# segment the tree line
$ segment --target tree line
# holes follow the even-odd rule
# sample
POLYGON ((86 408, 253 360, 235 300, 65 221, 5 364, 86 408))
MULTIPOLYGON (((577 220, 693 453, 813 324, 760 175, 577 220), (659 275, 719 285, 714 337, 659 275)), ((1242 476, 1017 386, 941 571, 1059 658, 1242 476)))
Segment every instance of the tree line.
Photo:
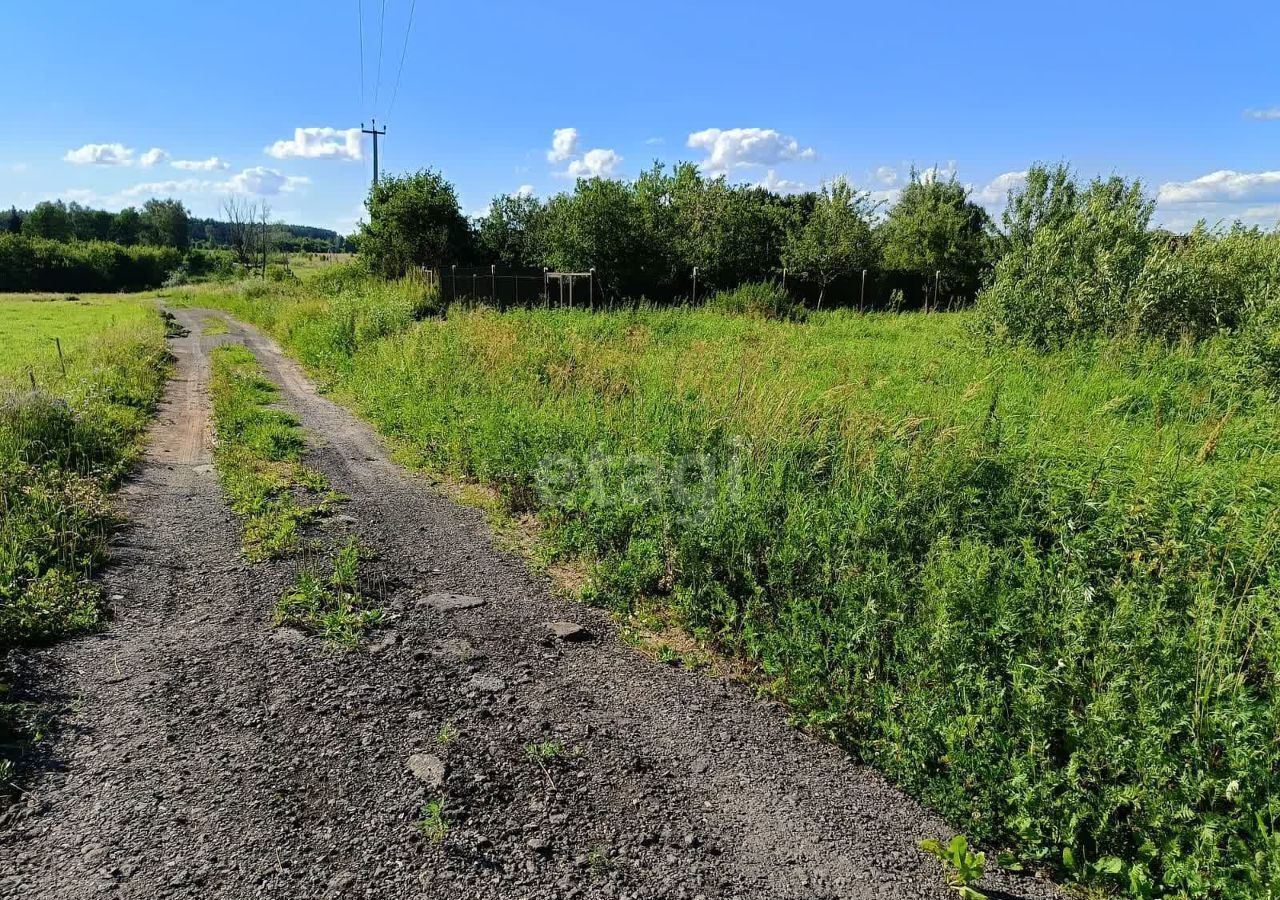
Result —
POLYGON ((913 171, 895 203, 887 207, 840 178, 812 192, 784 196, 762 187, 730 184, 725 177, 706 178, 689 162, 669 169, 658 163, 631 182, 597 178, 577 180, 573 190, 545 199, 526 195, 495 196, 486 214, 473 222, 462 214, 453 185, 434 169, 384 178, 371 190, 367 204, 369 219, 355 239, 360 251, 378 272, 393 277, 415 266, 444 267, 453 264, 493 264, 514 269, 594 270, 605 296, 669 299, 688 295, 692 269, 707 289, 731 288, 739 284, 788 277, 811 287, 820 304, 835 284, 864 270, 940 275, 945 293, 972 298, 998 257, 1001 237, 989 215, 957 180, 913 171))
MULTIPOLYGON (((192 217, 183 203, 174 199, 150 199, 140 209, 131 206, 115 212, 57 200, 41 202, 29 210, 0 210, 0 234, 20 234, 28 237, 61 242, 80 241, 110 242, 126 247, 143 246, 168 247, 183 251, 193 248, 214 249, 235 248, 239 232, 234 221, 192 217)), ((272 222, 271 247, 282 252, 346 252, 352 249, 351 241, 331 229, 272 222)))

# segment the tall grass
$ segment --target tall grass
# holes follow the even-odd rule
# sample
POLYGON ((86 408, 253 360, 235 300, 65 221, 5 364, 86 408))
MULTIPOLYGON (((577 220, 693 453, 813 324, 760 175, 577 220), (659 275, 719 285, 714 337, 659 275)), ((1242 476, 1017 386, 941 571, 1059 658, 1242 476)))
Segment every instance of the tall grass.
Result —
POLYGON ((382 289, 357 308, 310 293, 224 294, 215 300, 271 330, 381 430, 415 449, 422 464, 496 484, 512 507, 540 512, 559 551, 595 562, 594 600, 620 609, 659 596, 688 629, 753 662, 765 683, 806 723, 840 741, 972 834, 1076 876, 1140 896, 1280 896, 1280 630, 1278 414, 1268 392, 1246 375, 1237 343, 1219 336, 1194 347, 1099 341, 1051 353, 985 344, 968 316, 820 314, 801 324, 703 311, 453 313, 418 322, 382 289))

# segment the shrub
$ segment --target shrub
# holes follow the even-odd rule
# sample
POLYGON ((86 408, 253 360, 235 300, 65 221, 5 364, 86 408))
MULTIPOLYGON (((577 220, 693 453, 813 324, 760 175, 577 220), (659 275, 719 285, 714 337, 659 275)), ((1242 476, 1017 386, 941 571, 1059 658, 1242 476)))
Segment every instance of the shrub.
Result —
POLYGON ((805 314, 804 308, 790 297, 784 288, 775 281, 744 283, 731 290, 721 291, 711 296, 707 302, 707 307, 721 312, 755 316, 767 319, 803 319, 805 314))
POLYGON ((1237 329, 1255 314, 1280 302, 1280 235, 1237 227, 1226 233, 1210 232, 1199 225, 1189 236, 1159 242, 1145 263, 1132 297, 1131 325, 1137 332, 1166 339, 1183 337, 1202 338, 1216 331, 1237 329))
POLYGON ((996 266, 992 280, 978 300, 986 327, 997 334, 1040 347, 1061 346, 1081 336, 1119 331, 1128 319, 1130 295, 1145 263, 1151 239, 1147 228, 1155 205, 1143 192, 1142 183, 1119 178, 1097 179, 1081 190, 1067 167, 1032 166, 1025 190, 1013 197, 1004 218, 1008 240, 1007 250, 996 266))
POLYGON ((0 291, 107 292, 150 289, 162 285, 170 273, 183 263, 183 252, 172 248, 144 246, 130 247, 99 241, 65 243, 20 235, 0 234, 0 291))

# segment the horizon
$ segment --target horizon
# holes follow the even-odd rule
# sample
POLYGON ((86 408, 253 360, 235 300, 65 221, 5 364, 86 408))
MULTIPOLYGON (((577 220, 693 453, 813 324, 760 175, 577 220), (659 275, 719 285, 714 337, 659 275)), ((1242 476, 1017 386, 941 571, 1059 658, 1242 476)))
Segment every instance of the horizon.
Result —
POLYGON ((1140 179, 1158 203, 1155 223, 1182 231, 1201 219, 1274 227, 1280 219, 1280 172, 1274 156, 1280 131, 1280 85, 1267 67, 1267 36, 1280 13, 1261 4, 1235 4, 1223 19, 1249 28, 1220 28, 1145 2, 1122 10, 1091 1, 1076 9, 1075 22, 1108 24, 1062 29, 1044 13, 1000 3, 957 19, 938 3, 921 9, 908 36, 889 12, 815 2, 810 19, 781 18, 759 27, 765 4, 660 5, 635 22, 627 11, 563 3, 556 17, 511 3, 446 9, 410 0, 302 4, 290 0, 264 9, 236 0, 217 9, 171 8, 157 0, 137 0, 129 18, 93 3, 66 2, 10 11, 13 65, 43 90, 7 98, 11 116, 28 127, 0 137, 0 206, 26 208, 54 198, 115 211, 155 196, 181 199, 197 218, 216 218, 227 195, 267 200, 278 219, 349 234, 361 218, 371 173, 371 145, 359 129, 375 119, 389 130, 378 146, 384 175, 435 168, 455 185, 464 214, 479 216, 497 194, 533 193, 544 198, 572 188, 576 177, 633 178, 653 163, 695 162, 703 173, 792 194, 840 177, 890 203, 912 167, 957 177, 994 216, 1031 163, 1065 161, 1085 178, 1115 174, 1140 179), (1177 68, 1152 72, 1152 55, 1134 51, 1136 36, 1177 68), (846 49, 857 37, 890 51, 849 57, 846 49))

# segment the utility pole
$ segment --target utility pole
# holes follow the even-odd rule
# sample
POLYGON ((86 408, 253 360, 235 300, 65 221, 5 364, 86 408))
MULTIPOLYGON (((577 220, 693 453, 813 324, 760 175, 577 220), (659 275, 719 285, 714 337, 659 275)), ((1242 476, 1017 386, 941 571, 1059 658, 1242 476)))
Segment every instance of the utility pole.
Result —
POLYGON ((373 185, 376 187, 378 183, 379 171, 378 139, 380 135, 386 135, 386 128, 379 130, 376 125, 376 118, 371 121, 371 129, 365 129, 363 121, 361 124, 361 130, 363 134, 369 134, 373 136, 373 185))

